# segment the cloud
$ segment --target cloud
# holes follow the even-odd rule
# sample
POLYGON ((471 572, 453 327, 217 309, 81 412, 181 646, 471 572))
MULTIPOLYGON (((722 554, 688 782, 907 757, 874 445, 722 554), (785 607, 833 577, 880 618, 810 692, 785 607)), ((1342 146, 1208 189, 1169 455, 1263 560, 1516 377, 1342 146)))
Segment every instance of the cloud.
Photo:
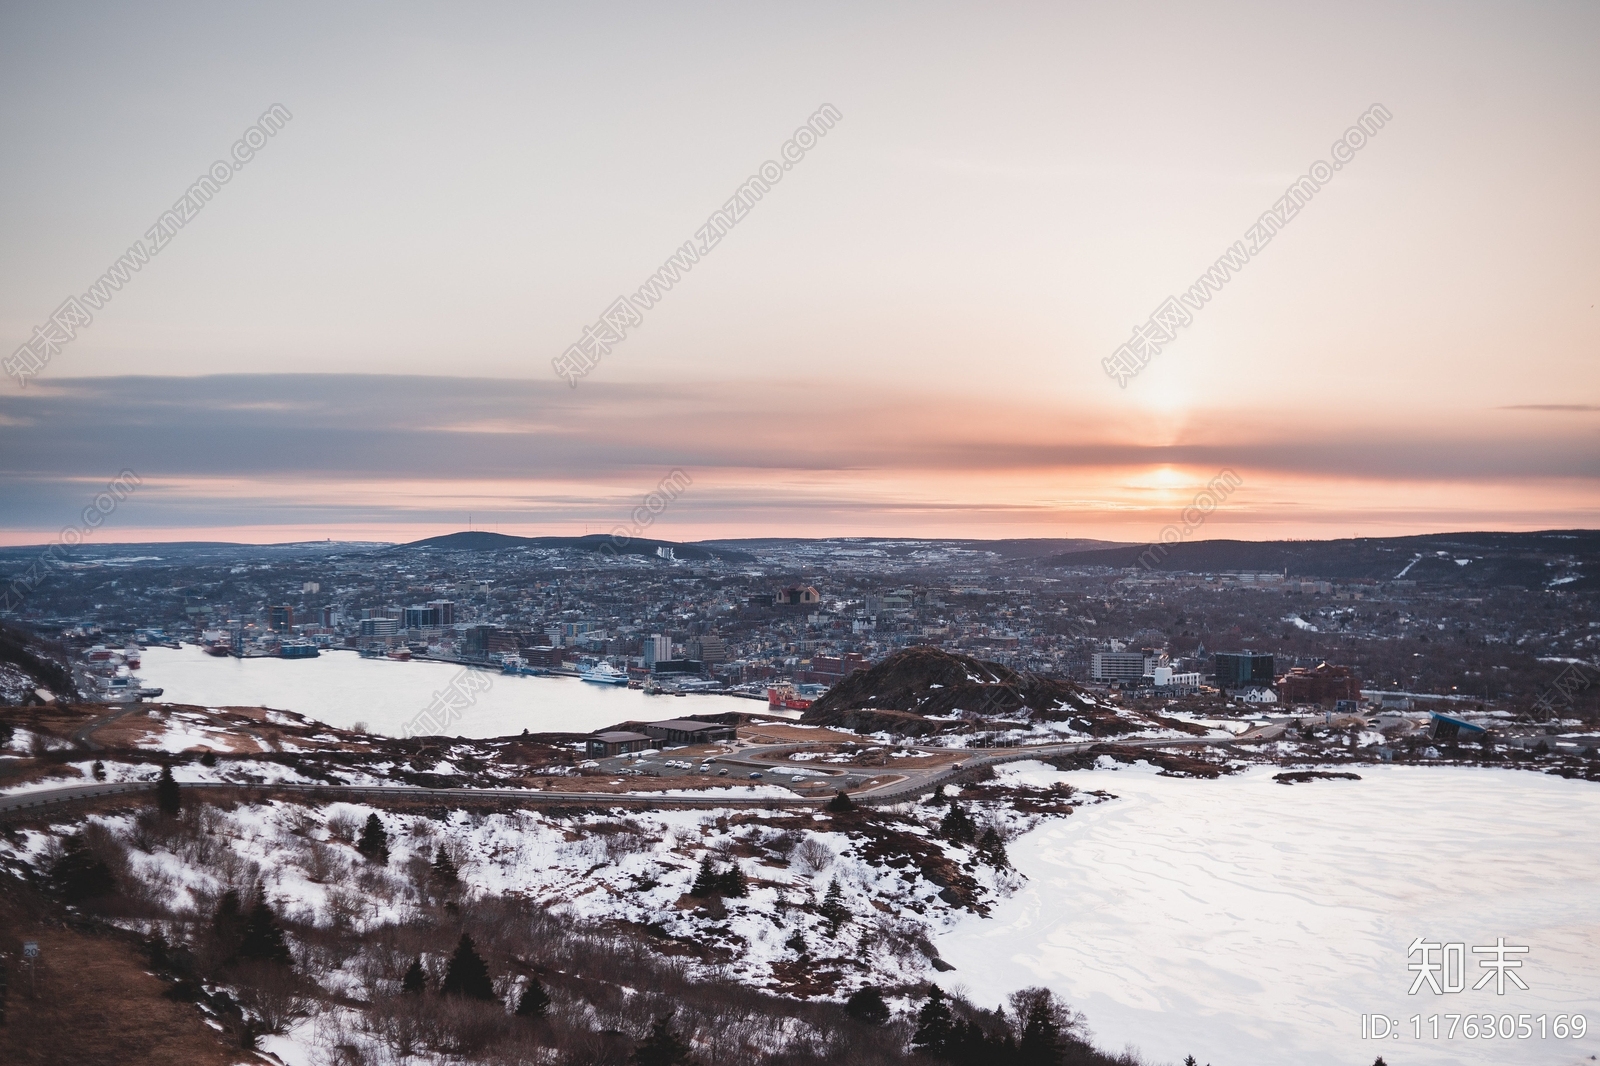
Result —
POLYGON ((1142 410, 1064 409, 1024 396, 997 401, 933 392, 821 382, 638 385, 588 382, 575 391, 556 381, 376 375, 227 375, 206 377, 59 379, 48 388, 0 397, 0 492, 8 502, 2 529, 50 529, 81 509, 93 483, 130 468, 147 482, 122 520, 154 528, 345 527, 372 533, 390 525, 460 527, 466 514, 497 514, 523 531, 611 524, 672 467, 691 471, 696 487, 675 507, 674 518, 709 534, 784 535, 805 528, 935 535, 954 528, 1075 535, 1042 527, 1067 521, 1093 525, 1178 507, 1222 467, 1242 471, 1251 490, 1228 505, 1237 522, 1313 521, 1312 516, 1457 514, 1493 527, 1515 506, 1543 513, 1543 525, 1579 525, 1594 508, 1600 456, 1586 441, 1526 420, 1432 423, 1380 411, 1305 417, 1297 409, 1191 410, 1178 419, 1142 410), (1516 496, 1505 486, 1562 485, 1516 496), (1424 502, 1414 486, 1434 485, 1424 502))

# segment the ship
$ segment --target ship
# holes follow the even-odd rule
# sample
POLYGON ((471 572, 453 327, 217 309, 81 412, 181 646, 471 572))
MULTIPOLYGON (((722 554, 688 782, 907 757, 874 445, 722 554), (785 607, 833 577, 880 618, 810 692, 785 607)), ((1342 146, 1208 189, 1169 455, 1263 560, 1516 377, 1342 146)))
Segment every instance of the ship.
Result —
POLYGON ((787 682, 769 686, 768 691, 769 707, 773 709, 794 710, 804 711, 810 707, 812 700, 801 696, 793 684, 787 682))
POLYGON ((620 671, 608 663, 602 662, 581 671, 579 676, 583 681, 601 684, 624 686, 628 684, 628 674, 624 671, 620 671))
POLYGON ((412 652, 407 648, 398 648, 388 652, 386 657, 392 660, 405 662, 412 660, 412 652))

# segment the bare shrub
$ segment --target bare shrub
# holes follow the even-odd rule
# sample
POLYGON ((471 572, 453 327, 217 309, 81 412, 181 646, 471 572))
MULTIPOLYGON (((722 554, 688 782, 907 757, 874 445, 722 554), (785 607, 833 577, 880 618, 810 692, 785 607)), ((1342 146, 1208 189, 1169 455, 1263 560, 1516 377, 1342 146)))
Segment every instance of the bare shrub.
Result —
POLYGON ((287 966, 270 963, 239 964, 236 972, 241 980, 236 999, 264 1032, 283 1033, 298 1015, 304 1014, 310 1003, 303 979, 287 966))
POLYGON ((326 823, 326 827, 329 833, 330 839, 343 843, 348 844, 353 842, 361 826, 361 822, 352 814, 344 812, 328 816, 326 823))
POLYGON ((814 874, 823 872, 833 863, 835 856, 831 848, 815 837, 807 836, 792 852, 791 859, 800 869, 814 874))

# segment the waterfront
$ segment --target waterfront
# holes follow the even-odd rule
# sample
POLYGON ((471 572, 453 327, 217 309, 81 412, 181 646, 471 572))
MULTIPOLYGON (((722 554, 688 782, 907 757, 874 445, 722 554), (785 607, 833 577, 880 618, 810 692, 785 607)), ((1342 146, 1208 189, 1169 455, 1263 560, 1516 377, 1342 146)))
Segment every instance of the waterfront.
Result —
POLYGON ((1118 799, 1083 808, 1013 841, 1010 858, 1030 880, 988 918, 965 918, 937 941, 954 970, 940 980, 992 1008, 1009 990, 1045 983, 1086 1014, 1099 1044, 1112 1049, 1135 1043, 1153 1062, 1178 1062, 1189 1053, 1220 1066, 1364 1066, 1381 1053, 1391 1063, 1433 1064, 1577 1063, 1600 1047, 1600 854, 1592 830, 1600 820, 1600 786, 1521 770, 1361 766, 1361 780, 1281 785, 1269 766, 1213 781, 1161 777, 1143 768, 1058 773, 1038 763, 1002 772, 1114 793, 1118 799), (1528 945, 1522 974, 1531 990, 1471 991, 1481 956, 1467 954, 1467 992, 1409 996, 1408 945, 1419 936, 1440 943, 1528 945), (1410 1017, 1449 1013, 1586 1014, 1586 1039, 1413 1039, 1410 1017), (1401 1019, 1404 1035, 1386 1040, 1362 1039, 1362 1013, 1401 1019))
MULTIPOLYGON (((369 731, 398 736, 464 668, 452 663, 361 658, 352 651, 326 652, 314 659, 212 657, 196 645, 186 645, 179 649, 151 646, 144 651, 140 676, 146 684, 165 690, 157 702, 211 706, 260 706, 293 711, 343 729, 363 722, 369 731)), ((523 732, 588 732, 628 720, 656 720, 689 714, 768 712, 765 702, 720 695, 652 696, 621 686, 589 684, 572 677, 507 676, 495 671, 473 669, 478 687, 474 702, 447 731, 452 735, 483 738, 523 732)))

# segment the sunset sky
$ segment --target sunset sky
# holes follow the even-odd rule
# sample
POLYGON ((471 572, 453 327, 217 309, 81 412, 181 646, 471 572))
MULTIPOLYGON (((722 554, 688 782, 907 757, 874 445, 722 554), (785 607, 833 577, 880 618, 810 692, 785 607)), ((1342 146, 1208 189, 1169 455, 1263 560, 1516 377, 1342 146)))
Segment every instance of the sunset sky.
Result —
POLYGON ((0 357, 7 357, 132 246, 274 104, 292 115, 27 384, 0 377, 0 544, 52 541, 122 469, 142 479, 94 540, 411 540, 468 527, 531 535, 609 532, 673 469, 692 483, 648 532, 664 539, 797 535, 1154 538, 1221 469, 1243 483, 1193 536, 1255 539, 1600 526, 1600 10, 1595 4, 920 5, 281 5, 253 12, 202 5, 8 5, 0 15, 0 357), (621 295, 635 291, 825 103, 842 116, 573 389, 550 366, 621 295), (1132 330, 1205 271, 1375 104, 1392 116, 1124 388, 1101 367, 1132 330))

